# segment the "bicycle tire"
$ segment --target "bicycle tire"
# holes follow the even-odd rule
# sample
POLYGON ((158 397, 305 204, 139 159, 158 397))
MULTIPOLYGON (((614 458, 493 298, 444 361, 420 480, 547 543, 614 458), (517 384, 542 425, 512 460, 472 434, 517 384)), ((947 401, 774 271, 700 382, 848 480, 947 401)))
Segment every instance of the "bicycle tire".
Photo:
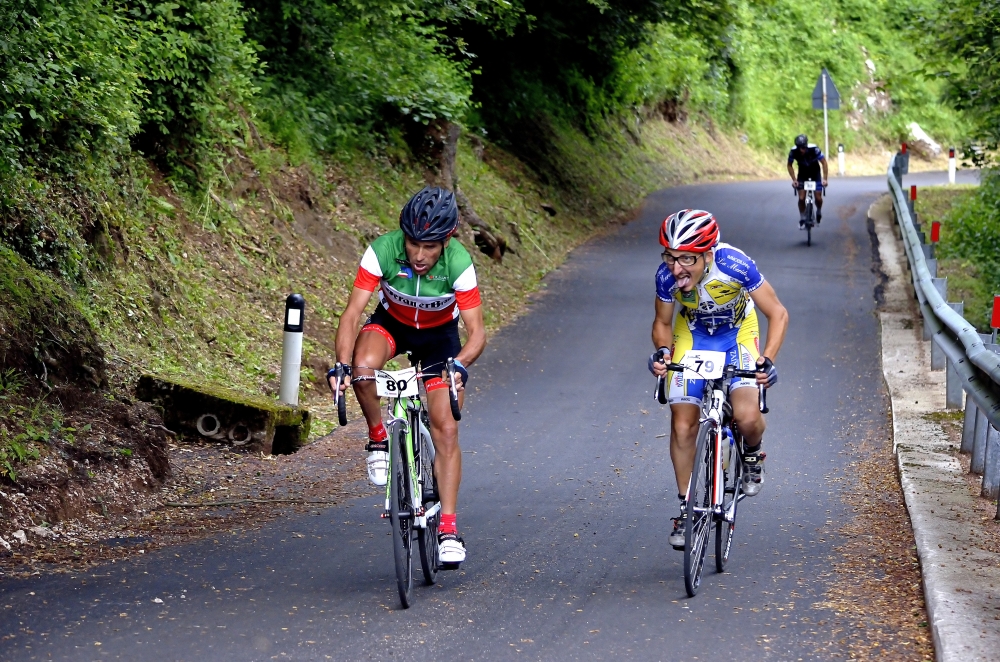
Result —
POLYGON ((413 515, 414 509, 411 504, 412 491, 409 485, 409 473, 404 449, 405 431, 402 422, 395 422, 390 427, 390 487, 389 491, 390 521, 392 528, 393 547, 397 584, 401 605, 408 609, 412 602, 413 579, 412 566, 413 515))
POLYGON ((687 495, 687 517, 685 523, 684 567, 685 587, 689 597, 695 597, 699 589, 713 521, 712 504, 712 486, 714 467, 714 444, 710 443, 716 431, 716 423, 712 420, 707 420, 701 424, 698 432, 694 465, 687 495))
MULTIPOLYGON (((421 565, 425 584, 429 586, 435 583, 438 571, 438 525, 440 521, 440 512, 427 520, 425 528, 418 529, 418 545, 420 553, 421 565)), ((421 464, 421 479, 423 487, 424 507, 433 506, 437 501, 438 488, 433 469, 433 449, 430 438, 420 434, 421 446, 420 450, 421 464)))
POLYGON ((806 223, 807 239, 807 246, 811 246, 811 233, 815 222, 814 207, 811 202, 807 204, 807 219, 806 223))
POLYGON ((735 442, 730 454, 730 466, 726 478, 724 495, 730 496, 730 488, 732 501, 727 501, 725 496, 723 501, 723 513, 728 509, 729 504, 735 502, 732 521, 728 523, 724 518, 716 523, 715 557, 716 569, 718 573, 723 573, 731 552, 732 541, 734 536, 736 515, 742 490, 743 466, 740 451, 742 447, 742 436, 734 429, 735 442))
POLYGON ((338 397, 337 407, 338 409, 338 421, 340 426, 344 426, 348 424, 346 404, 346 393, 340 393, 338 397))

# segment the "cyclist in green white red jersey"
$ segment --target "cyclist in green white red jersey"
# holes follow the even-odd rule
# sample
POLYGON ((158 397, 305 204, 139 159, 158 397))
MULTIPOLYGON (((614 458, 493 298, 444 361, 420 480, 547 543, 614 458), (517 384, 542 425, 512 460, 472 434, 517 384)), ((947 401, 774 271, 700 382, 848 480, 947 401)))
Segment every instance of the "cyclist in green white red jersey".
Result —
POLYGON ((351 366, 342 388, 352 382, 369 428, 367 467, 370 481, 379 487, 386 484, 388 469, 388 435, 383 423, 373 375, 391 358, 407 351, 414 366, 419 363, 427 394, 430 430, 436 453, 434 465, 442 511, 439 527, 439 561, 444 564, 462 563, 467 555, 463 539, 458 536, 456 517, 461 471, 461 452, 458 441, 458 426, 451 413, 445 365, 447 358, 455 358, 459 395, 459 407, 463 405, 469 366, 482 354, 487 340, 475 270, 469 252, 452 236, 460 221, 454 194, 441 188, 427 187, 412 197, 401 210, 399 229, 376 238, 364 253, 346 309, 342 314, 336 338, 337 362, 351 366), (361 316, 377 288, 380 304, 358 332, 361 316), (458 327, 459 317, 465 325, 469 337, 464 347, 460 344, 458 327))

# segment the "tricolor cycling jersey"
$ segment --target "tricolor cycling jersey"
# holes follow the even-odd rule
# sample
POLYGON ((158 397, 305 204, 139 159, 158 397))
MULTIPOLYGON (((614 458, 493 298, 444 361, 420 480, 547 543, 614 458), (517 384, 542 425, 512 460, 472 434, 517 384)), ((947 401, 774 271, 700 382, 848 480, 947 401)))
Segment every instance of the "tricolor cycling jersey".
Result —
POLYGON ((421 276, 413 273, 406 256, 403 230, 396 230, 376 238, 363 254, 354 285, 363 290, 374 291, 378 286, 381 305, 397 320, 412 327, 421 328, 440 326, 458 317, 459 311, 474 308, 481 304, 476 275, 471 257, 465 248, 453 238, 448 242, 439 259, 427 274, 421 276))
POLYGON ((714 263, 699 285, 689 293, 680 292, 675 278, 666 264, 661 264, 656 274, 656 286, 659 299, 668 303, 677 302, 681 304, 677 314, 685 318, 691 330, 700 330, 713 335, 720 328, 727 330, 739 327, 741 323, 755 307, 749 294, 765 283, 753 260, 737 248, 720 242, 714 250, 714 263))

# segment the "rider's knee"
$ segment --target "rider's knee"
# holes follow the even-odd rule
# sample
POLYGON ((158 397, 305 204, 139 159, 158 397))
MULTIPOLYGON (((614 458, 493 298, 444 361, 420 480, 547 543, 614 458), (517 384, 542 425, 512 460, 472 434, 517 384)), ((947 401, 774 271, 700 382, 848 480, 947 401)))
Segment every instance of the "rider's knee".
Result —
POLYGON ((458 443, 458 423, 451 417, 450 412, 447 419, 439 423, 432 422, 432 430, 435 434, 433 435, 436 443, 441 446, 441 450, 446 450, 453 447, 457 447, 458 443))
POLYGON ((746 433, 750 433, 754 431, 762 433, 767 424, 759 409, 755 407, 746 411, 734 411, 734 417, 737 427, 746 433))

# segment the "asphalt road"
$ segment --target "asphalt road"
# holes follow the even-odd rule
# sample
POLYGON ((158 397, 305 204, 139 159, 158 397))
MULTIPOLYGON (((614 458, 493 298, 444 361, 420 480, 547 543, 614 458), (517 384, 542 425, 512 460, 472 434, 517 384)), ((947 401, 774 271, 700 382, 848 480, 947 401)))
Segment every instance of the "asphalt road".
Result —
MULTIPOLYGON (((41 577, 0 583, 0 659, 293 660, 420 659, 468 660, 685 659, 838 659, 844 624, 821 603, 835 578, 830 569, 840 525, 848 515, 850 441, 871 432, 885 436, 887 401, 882 388, 867 207, 885 188, 884 177, 835 179, 812 247, 805 247, 789 185, 783 181, 700 185, 663 190, 649 197, 637 220, 575 251, 525 316, 498 335, 474 370, 462 434, 465 470, 459 520, 470 554, 461 571, 440 574, 438 585, 416 589, 416 606, 399 609, 388 532, 377 497, 157 552, 81 574, 41 577), (653 380, 646 370, 659 251, 656 226, 666 214, 682 207, 709 208, 721 221, 722 239, 750 253, 791 314, 790 331, 779 359, 780 384, 771 391, 765 484, 760 495, 742 503, 728 572, 716 575, 710 558, 699 596, 685 597, 681 555, 665 543, 677 502, 668 449, 669 413, 652 400, 653 380)), ((944 175, 908 176, 907 183, 939 183, 944 175)))

